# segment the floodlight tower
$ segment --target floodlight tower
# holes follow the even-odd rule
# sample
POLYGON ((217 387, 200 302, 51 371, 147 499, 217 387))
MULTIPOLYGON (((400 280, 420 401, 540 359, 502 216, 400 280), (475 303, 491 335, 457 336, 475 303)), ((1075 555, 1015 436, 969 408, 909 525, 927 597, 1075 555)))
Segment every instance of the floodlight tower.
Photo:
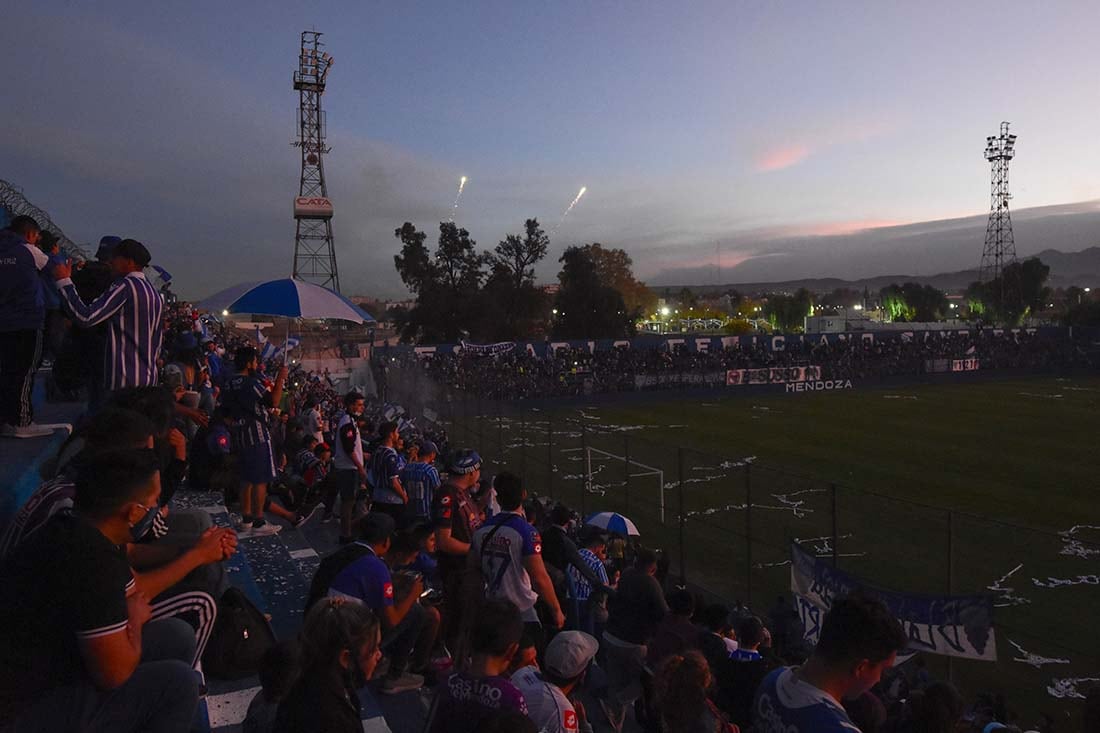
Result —
MULTIPOLYGON (((1009 191, 1009 162, 1014 156, 1014 147, 1017 136, 1008 133, 1010 123, 1006 121, 1001 123, 999 136, 988 136, 985 157, 991 164, 991 205, 979 275, 980 282, 991 282, 1002 276, 1005 266, 1016 260, 1016 255, 1009 206, 1011 195, 1009 191)), ((1001 278, 1001 294, 1003 299, 1005 281, 1001 278)))
POLYGON ((332 227, 333 206, 328 198, 323 168, 323 156, 332 150, 325 145, 326 131, 325 117, 320 105, 327 78, 334 59, 322 49, 321 32, 305 31, 301 34, 299 65, 293 76, 293 85, 300 95, 298 122, 298 139, 291 143, 301 151, 301 173, 299 194, 294 205, 296 232, 293 277, 314 282, 337 292, 340 290, 332 227))

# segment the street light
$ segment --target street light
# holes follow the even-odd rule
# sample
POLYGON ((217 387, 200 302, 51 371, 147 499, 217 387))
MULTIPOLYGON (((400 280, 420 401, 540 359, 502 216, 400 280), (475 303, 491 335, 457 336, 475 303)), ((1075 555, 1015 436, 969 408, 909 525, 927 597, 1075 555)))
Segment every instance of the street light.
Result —
POLYGON ((559 312, 557 308, 553 308, 555 309, 552 309, 552 314, 554 315, 558 315, 559 312))
POLYGON ((224 317, 228 317, 229 315, 229 314, 228 310, 223 310, 222 312, 222 316, 224 317))
POLYGON ((857 311, 861 311, 863 308, 862 304, 854 304, 853 309, 857 311))
POLYGON ((668 307, 662 307, 660 310, 661 315, 666 317, 669 315, 670 311, 668 307))

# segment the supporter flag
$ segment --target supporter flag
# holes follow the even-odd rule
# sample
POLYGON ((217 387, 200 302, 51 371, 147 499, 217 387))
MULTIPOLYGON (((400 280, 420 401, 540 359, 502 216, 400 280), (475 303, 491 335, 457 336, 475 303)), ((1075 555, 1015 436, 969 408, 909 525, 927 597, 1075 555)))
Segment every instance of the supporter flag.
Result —
POLYGON ((149 266, 157 273, 158 277, 165 286, 170 283, 172 279, 172 275, 162 267, 154 264, 149 266))
POLYGON ((268 342, 265 337, 260 354, 260 359, 263 361, 270 361, 276 358, 281 350, 273 344, 268 342))
POLYGON ((882 601, 898 619, 910 640, 907 654, 921 652, 986 661, 997 661, 997 653, 993 617, 993 602, 990 594, 950 595, 920 595, 885 590, 832 566, 831 562, 808 552, 796 543, 791 544, 791 585, 807 642, 816 645, 824 618, 834 599, 859 590, 882 601))
POLYGON ((300 336, 288 336, 286 340, 285 350, 288 351, 300 345, 300 336))
POLYGON ((257 342, 257 344, 261 345, 266 344, 268 340, 261 330, 259 326, 254 327, 254 337, 257 342))

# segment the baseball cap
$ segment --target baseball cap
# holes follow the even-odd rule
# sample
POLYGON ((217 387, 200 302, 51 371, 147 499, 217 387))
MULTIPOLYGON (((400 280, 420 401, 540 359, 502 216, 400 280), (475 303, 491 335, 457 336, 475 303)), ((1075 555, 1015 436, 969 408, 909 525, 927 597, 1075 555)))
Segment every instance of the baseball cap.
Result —
POLYGON ((437 447, 431 440, 424 439, 419 442, 419 450, 421 455, 435 454, 439 453, 437 447))
POLYGON ((396 529, 395 520, 390 515, 379 512, 370 512, 360 519, 357 525, 358 534, 362 540, 370 544, 380 543, 393 536, 396 529))
POLYGON ((599 649, 599 644, 595 638, 586 633, 574 630, 558 633, 549 644, 545 653, 545 666, 548 671, 563 679, 570 679, 579 675, 584 671, 599 649))
POLYGON ((447 464, 447 470, 451 473, 460 475, 464 475, 472 473, 481 467, 481 459, 478 453, 471 449, 457 449, 451 456, 447 464))
POLYGON ((145 246, 139 241, 132 239, 125 239, 118 243, 113 249, 111 255, 112 258, 119 257, 133 260, 138 266, 143 267, 147 266, 151 260, 151 255, 145 246))

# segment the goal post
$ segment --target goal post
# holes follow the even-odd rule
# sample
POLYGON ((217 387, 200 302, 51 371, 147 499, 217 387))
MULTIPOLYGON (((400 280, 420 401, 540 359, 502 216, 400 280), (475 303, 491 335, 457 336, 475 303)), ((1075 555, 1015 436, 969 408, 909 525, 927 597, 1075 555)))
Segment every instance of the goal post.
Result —
POLYGON ((592 466, 594 456, 598 460, 607 460, 618 461, 625 464, 630 479, 656 476, 658 485, 658 505, 659 521, 665 525, 665 490, 664 471, 659 468, 642 463, 636 460, 591 446, 583 448, 566 449, 562 452, 577 452, 584 451, 584 490, 588 493, 598 493, 594 479, 595 473, 592 466), (636 473, 633 469, 640 469, 636 473))

